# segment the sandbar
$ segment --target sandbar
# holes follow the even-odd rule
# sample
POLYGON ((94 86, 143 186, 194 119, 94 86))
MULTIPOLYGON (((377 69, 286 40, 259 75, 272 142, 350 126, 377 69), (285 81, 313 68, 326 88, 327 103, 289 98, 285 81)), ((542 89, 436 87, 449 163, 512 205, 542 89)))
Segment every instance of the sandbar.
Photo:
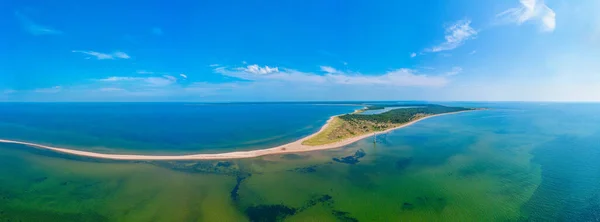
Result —
POLYGON ((396 127, 381 131, 365 134, 328 144, 313 146, 303 145, 302 142, 318 134, 327 128, 335 116, 330 117, 328 121, 321 127, 319 131, 306 137, 290 143, 274 147, 264 149, 245 151, 230 152, 213 154, 199 154, 177 155, 150 155, 128 154, 108 154, 56 147, 33 143, 20 141, 0 139, 0 143, 18 144, 52 151, 61 153, 93 158, 117 160, 216 160, 237 159, 258 157, 268 155, 305 152, 338 148, 378 134, 386 133, 397 129, 409 126, 419 121, 433 117, 472 111, 476 110, 465 110, 463 111, 451 112, 426 116, 403 124, 396 127))

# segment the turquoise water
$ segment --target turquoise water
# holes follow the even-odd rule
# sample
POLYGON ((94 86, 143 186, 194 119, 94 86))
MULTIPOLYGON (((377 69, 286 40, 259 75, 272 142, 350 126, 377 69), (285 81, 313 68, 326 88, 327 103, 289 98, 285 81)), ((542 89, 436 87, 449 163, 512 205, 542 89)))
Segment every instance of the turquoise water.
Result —
POLYGON ((29 141, 88 150, 95 150, 105 152, 202 153, 252 149, 279 145, 294 141, 317 131, 327 120, 330 116, 351 112, 360 107, 334 104, 320 105, 294 103, 282 104, 271 103, 253 104, 244 103, 224 104, 173 103, 5 103, 0 105, 0 138, 29 141))
MULTIPOLYGON (((377 136, 376 144, 369 138, 339 149, 227 161, 193 161, 137 162, 100 161, 42 152, 19 145, 0 145, 0 219, 33 221, 101 221, 385 221, 600 221, 600 104, 556 103, 447 103, 447 105, 465 105, 475 107, 488 107, 493 109, 430 118, 391 132, 377 136), (358 150, 365 154, 356 165, 336 162, 332 158, 354 155, 358 150)), ((325 121, 327 115, 314 121, 325 121)), ((356 107, 344 107, 350 111, 356 107)))

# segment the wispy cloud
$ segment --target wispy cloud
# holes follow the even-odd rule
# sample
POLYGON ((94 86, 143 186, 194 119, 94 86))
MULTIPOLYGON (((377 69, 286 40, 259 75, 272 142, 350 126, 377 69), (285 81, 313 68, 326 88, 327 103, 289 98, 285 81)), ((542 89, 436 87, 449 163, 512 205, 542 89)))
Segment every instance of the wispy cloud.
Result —
POLYGON ((448 81, 446 78, 439 76, 431 76, 423 74, 419 74, 415 71, 410 69, 397 69, 381 75, 364 75, 332 74, 324 76, 330 81, 337 84, 362 85, 380 85, 403 86, 419 86, 432 87, 446 85, 448 81))
POLYGON ((439 52, 443 51, 452 50, 462 45, 466 41, 475 38, 478 32, 470 26, 472 20, 464 19, 465 20, 460 20, 446 27, 445 32, 445 42, 441 44, 425 50, 427 52, 439 52))
POLYGON ((554 11, 545 4, 543 0, 520 0, 521 6, 514 8, 509 9, 496 15, 497 23, 503 24, 504 23, 515 23, 520 25, 528 21, 534 21, 539 23, 542 31, 546 31, 551 32, 555 30, 556 24, 556 15, 554 11))
POLYGON ((140 80, 145 78, 137 77, 127 77, 113 76, 111 77, 106 78, 97 80, 103 82, 114 82, 127 81, 140 80))
POLYGON ((144 81, 150 85, 153 86, 159 87, 171 85, 177 81, 177 78, 169 75, 165 75, 162 77, 153 77, 145 78, 144 81))
POLYGON ((136 73, 139 74, 154 74, 154 72, 143 70, 137 70, 136 73))
POLYGON ((413 58, 417 56, 417 54, 413 52, 414 53, 411 53, 410 57, 413 58))
POLYGON ((96 81, 108 83, 119 84, 127 83, 128 86, 135 85, 140 85, 156 87, 168 86, 176 82, 177 78, 173 76, 169 75, 165 75, 158 77, 134 77, 120 76, 116 76, 108 77, 103 79, 99 79, 96 81))
POLYGON ((4 90, 1 92, 4 94, 12 94, 18 92, 16 90, 8 89, 4 90))
POLYGON ((129 59, 130 57, 129 55, 123 52, 122 52, 116 51, 118 52, 114 52, 112 55, 116 58, 123 59, 129 59))
POLYGON ((248 65, 247 67, 241 67, 237 69, 243 71, 250 73, 257 74, 267 74, 279 72, 279 68, 277 67, 272 67, 274 68, 267 66, 261 67, 256 64, 252 65, 248 65))
POLYGON ((474 50, 470 52, 469 55, 473 55, 477 53, 477 52, 478 51, 474 50))
POLYGON ((39 93, 56 93, 61 91, 62 89, 62 87, 60 86, 53 86, 55 87, 47 88, 43 88, 35 89, 34 92, 39 93))
POLYGON ((453 76, 458 74, 462 72, 464 70, 460 67, 453 67, 452 70, 446 73, 447 76, 453 76))
POLYGON ((218 67, 221 65, 219 64, 210 64, 209 67, 218 67))
POLYGON ((328 73, 337 73, 340 72, 336 69, 332 67, 328 66, 320 66, 321 71, 328 73))
POLYGON ((52 28, 50 27, 41 25, 34 22, 26 16, 17 11, 16 13, 15 11, 15 16, 17 17, 20 22, 23 29, 30 33, 30 34, 37 35, 55 35, 62 34, 63 32, 52 28))
POLYGON ((119 88, 109 87, 105 87, 107 88, 100 88, 99 90, 103 92, 114 92, 125 91, 125 89, 119 88))
POLYGON ((163 33, 162 29, 158 27, 154 27, 153 29, 152 27, 152 32, 154 35, 158 35, 159 36, 163 34, 163 33))
POLYGON ((323 75, 289 69, 281 69, 277 72, 267 73, 263 73, 257 72, 252 69, 242 68, 227 69, 222 67, 215 69, 215 72, 225 75, 251 81, 276 81, 292 83, 327 84, 342 85, 376 85, 399 86, 441 86, 446 85, 448 81, 444 75, 433 75, 421 74, 414 70, 408 69, 399 69, 386 72, 382 74, 370 75, 366 75, 359 73, 350 73, 340 71, 332 67, 322 66, 321 70, 327 73, 323 75))
POLYGON ((129 55, 123 52, 118 51, 110 54, 97 52, 95 51, 88 51, 76 50, 72 50, 72 52, 76 53, 80 53, 92 56, 99 60, 111 59, 129 59, 130 57, 129 55))
POLYGON ((223 67, 219 67, 213 70, 216 72, 223 75, 238 78, 243 80, 258 81, 283 81, 306 82, 318 82, 322 81, 321 77, 317 75, 300 72, 293 70, 287 69, 280 71, 274 72, 265 73, 267 72, 259 72, 254 69, 249 69, 245 67, 236 68, 230 69, 223 67))
POLYGON ((179 76, 185 79, 187 79, 187 75, 182 73, 183 74, 179 74, 179 76))

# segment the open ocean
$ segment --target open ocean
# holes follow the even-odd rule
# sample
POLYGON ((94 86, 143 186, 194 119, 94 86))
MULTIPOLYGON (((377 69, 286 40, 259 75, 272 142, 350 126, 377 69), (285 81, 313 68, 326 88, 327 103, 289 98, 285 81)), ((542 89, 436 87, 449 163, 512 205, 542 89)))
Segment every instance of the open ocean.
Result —
MULTIPOLYGON (((226 161, 108 161, 57 154, 20 145, 0 144, 0 221, 381 221, 600 221, 600 104, 587 103, 440 103, 446 105, 488 107, 493 109, 430 118, 389 133, 366 139, 339 149, 226 161), (331 159, 364 153, 356 164, 339 163, 331 159)), ((80 149, 120 153, 194 153, 242 150, 288 143, 317 131, 331 115, 351 112, 359 106, 292 104, 204 104, 162 103, 140 104, 114 103, 52 103, 46 104, 0 103, 0 138, 28 141, 80 149)))

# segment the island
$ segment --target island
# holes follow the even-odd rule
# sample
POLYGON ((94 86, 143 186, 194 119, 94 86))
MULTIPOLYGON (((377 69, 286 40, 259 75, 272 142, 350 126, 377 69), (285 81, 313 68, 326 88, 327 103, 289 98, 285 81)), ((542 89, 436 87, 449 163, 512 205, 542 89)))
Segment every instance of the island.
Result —
POLYGON ((20 141, 0 139, 0 143, 18 144, 65 154, 79 156, 102 159, 123 160, 217 160, 250 158, 268 155, 305 152, 338 148, 375 135, 408 126, 414 123, 431 117, 478 110, 483 110, 479 108, 453 107, 431 104, 380 104, 376 105, 368 105, 350 114, 345 114, 331 117, 318 132, 296 141, 286 144, 274 147, 256 150, 206 154, 170 155, 117 154, 102 153, 72 149, 20 141), (386 111, 378 114, 364 114, 368 111, 382 110, 386 111))

